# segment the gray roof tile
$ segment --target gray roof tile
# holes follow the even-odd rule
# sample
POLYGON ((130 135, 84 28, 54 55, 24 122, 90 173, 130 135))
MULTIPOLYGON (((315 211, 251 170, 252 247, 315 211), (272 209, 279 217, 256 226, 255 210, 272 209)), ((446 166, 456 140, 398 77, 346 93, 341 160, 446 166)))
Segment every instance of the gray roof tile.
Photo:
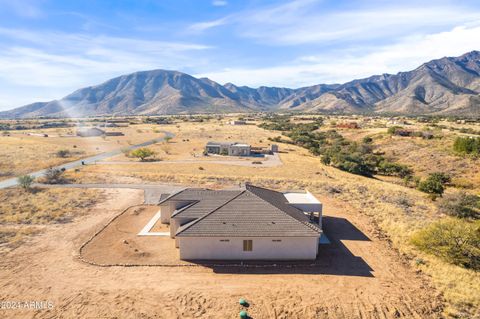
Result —
MULTIPOLYGON (((231 192, 232 197, 223 201, 219 201, 212 205, 221 204, 210 211, 203 214, 203 216, 179 228, 176 235, 181 237, 300 237, 320 236, 321 230, 317 225, 310 222, 303 212, 294 207, 289 205, 282 193, 258 187, 247 185, 245 190, 233 194, 234 191, 219 191, 223 192, 231 192)), ((184 210, 186 212, 201 203, 200 202, 184 210)))

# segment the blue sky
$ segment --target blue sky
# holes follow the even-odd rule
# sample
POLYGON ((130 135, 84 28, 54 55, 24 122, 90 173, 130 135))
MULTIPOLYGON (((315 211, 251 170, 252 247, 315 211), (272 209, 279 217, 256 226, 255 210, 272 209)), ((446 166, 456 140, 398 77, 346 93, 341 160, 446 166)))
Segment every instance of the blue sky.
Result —
POLYGON ((206 76, 222 84, 228 82, 256 87, 261 85, 297 87, 321 83, 338 83, 375 74, 390 73, 412 69, 431 59, 457 55, 480 48, 480 2, 456 0, 417 1, 359 0, 346 1, 310 0, 283 1, 229 0, 126 0, 108 1, 0 0, 0 109, 7 109, 33 102, 57 99, 81 87, 98 84, 115 76, 136 71, 162 68, 182 71, 198 77, 206 76))

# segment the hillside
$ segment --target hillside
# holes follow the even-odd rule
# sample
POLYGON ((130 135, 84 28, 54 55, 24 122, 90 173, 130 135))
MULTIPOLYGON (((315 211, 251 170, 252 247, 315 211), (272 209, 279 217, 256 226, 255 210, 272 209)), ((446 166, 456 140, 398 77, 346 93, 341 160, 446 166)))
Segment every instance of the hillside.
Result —
POLYGON ((176 71, 157 70, 137 72, 112 79, 102 84, 81 89, 59 100, 35 103, 0 113, 0 118, 23 118, 44 116, 67 117, 110 115, 145 115, 242 112, 288 110, 292 111, 313 112, 331 111, 352 113, 361 112, 378 112, 385 113, 420 114, 480 115, 480 51, 473 51, 458 57, 446 57, 428 62, 412 71, 389 74, 377 75, 343 84, 322 84, 295 89, 270 87, 251 88, 246 86, 237 86, 231 83, 222 85, 207 78, 198 78, 176 71))

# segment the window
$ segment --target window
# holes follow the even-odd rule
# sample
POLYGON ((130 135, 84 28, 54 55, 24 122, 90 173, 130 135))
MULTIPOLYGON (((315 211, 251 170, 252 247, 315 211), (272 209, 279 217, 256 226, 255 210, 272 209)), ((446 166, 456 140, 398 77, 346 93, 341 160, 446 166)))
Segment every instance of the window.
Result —
POLYGON ((251 240, 243 240, 243 251, 252 251, 253 249, 253 241, 251 240))
POLYGON ((283 241, 279 239, 276 239, 272 240, 272 242, 279 242, 283 241))
POLYGON ((229 239, 221 239, 220 242, 229 242, 229 239))

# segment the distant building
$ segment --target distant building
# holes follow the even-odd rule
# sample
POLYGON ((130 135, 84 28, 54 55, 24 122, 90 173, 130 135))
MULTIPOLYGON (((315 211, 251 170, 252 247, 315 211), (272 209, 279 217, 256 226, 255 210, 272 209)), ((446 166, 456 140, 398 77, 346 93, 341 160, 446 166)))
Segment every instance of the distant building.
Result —
POLYGON ((279 148, 277 144, 272 144, 270 148, 272 153, 277 153, 279 152, 279 148))
POLYGON ((229 122, 231 125, 246 125, 246 121, 244 120, 233 120, 229 122))
POLYGON ((235 156, 247 156, 251 155, 251 146, 248 144, 237 143, 237 142, 232 143, 228 142, 208 142, 205 149, 207 153, 224 155, 235 156))
POLYGON ((88 137, 101 136, 105 135, 105 131, 100 129, 96 127, 80 127, 82 128, 78 128, 76 132, 76 135, 82 137, 88 137))

